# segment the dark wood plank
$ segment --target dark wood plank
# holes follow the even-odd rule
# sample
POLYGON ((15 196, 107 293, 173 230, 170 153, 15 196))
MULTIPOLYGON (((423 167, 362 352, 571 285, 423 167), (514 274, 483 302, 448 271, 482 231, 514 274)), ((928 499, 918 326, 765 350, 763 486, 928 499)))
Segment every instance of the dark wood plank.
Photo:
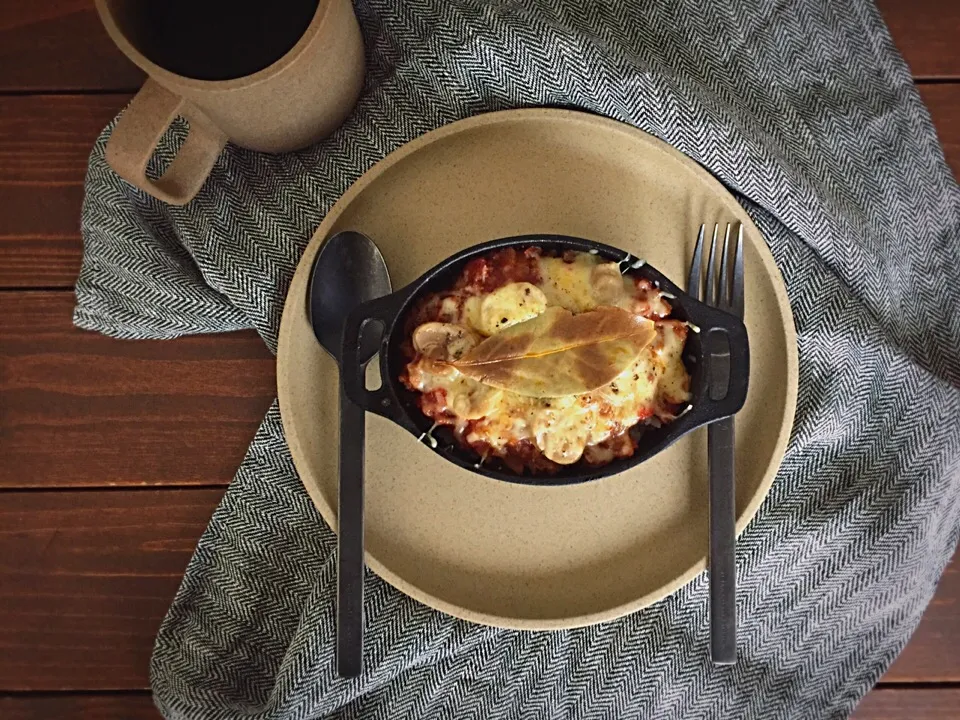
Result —
POLYGON ((876 688, 863 699, 851 717, 855 720, 956 720, 960 715, 960 688, 910 688, 902 689, 876 688))
POLYGON ((129 99, 130 95, 99 95, 95 96, 46 96, 0 97, 0 208, 5 209, 0 214, 0 287, 71 287, 78 271, 82 249, 79 226, 85 172, 92 144, 101 130, 129 99))
POLYGON ((147 490, 7 492, 0 498, 0 690, 141 689, 148 688, 148 663, 156 631, 174 595, 196 543, 222 493, 222 489, 147 490))
MULTIPOLYGON (((916 632, 900 656, 883 678, 883 682, 960 682, 960 625, 960 554, 957 554, 944 572, 934 597, 927 609, 916 632)), ((960 718, 960 705, 956 715, 960 718)))
POLYGON ((940 78, 960 78, 960 5, 956 0, 876 0, 877 5, 886 22, 893 40, 910 67, 914 77, 923 79, 940 78))
MULTIPOLYGON (((929 111, 947 160, 953 172, 955 178, 960 178, 960 83, 950 83, 919 86, 920 94, 929 111)), ((957 29, 958 37, 958 45, 960 45, 960 21, 958 21, 957 29)), ((960 0, 956 5, 960 8, 960 0)))
POLYGON ((154 706, 150 694, 146 692, 113 694, 103 693, 88 694, 58 693, 44 694, 0 695, 0 716, 6 720, 163 720, 154 706))
POLYGON ((226 484, 232 477, 275 394, 275 360, 253 332, 183 338, 175 341, 118 341, 72 327, 73 294, 57 292, 0 292, 0 458, 0 488, 139 485, 226 484))
POLYGON ((0 4, 0 91, 108 89, 134 89, 142 83, 144 74, 116 48, 104 30, 91 0, 6 0, 0 4))

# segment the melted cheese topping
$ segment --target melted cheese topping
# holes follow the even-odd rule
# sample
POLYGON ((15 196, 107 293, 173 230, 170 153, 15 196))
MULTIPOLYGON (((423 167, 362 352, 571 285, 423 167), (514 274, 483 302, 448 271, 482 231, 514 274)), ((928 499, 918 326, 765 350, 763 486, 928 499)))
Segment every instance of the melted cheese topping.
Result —
MULTIPOLYGON (((409 385, 422 392, 442 391, 442 412, 454 416, 456 433, 471 445, 480 446, 496 455, 505 455, 511 446, 524 441, 532 442, 549 460, 566 465, 579 460, 588 448, 621 436, 631 427, 654 416, 665 423, 672 419, 675 409, 689 400, 689 377, 681 359, 688 328, 686 324, 675 320, 656 320, 657 336, 641 353, 637 361, 606 386, 584 394, 553 398, 532 398, 493 388, 460 374, 453 366, 437 364, 421 356, 408 366, 409 385)), ((537 316, 549 306, 560 306, 576 313, 611 304, 654 319, 668 316, 671 307, 661 292, 647 283, 637 284, 632 277, 621 275, 617 263, 601 263, 596 256, 578 252, 572 262, 546 256, 539 259, 540 281, 536 286, 525 282, 507 284, 489 293, 471 296, 462 302, 445 297, 439 311, 443 321, 462 324, 485 337, 537 316)), ((599 451, 590 454, 598 461, 609 461, 614 455, 599 451)))
POLYGON ((544 312, 548 304, 545 294, 535 285, 525 282, 507 284, 491 293, 467 298, 463 310, 463 318, 467 325, 484 335, 489 336, 507 328, 535 317, 544 312))

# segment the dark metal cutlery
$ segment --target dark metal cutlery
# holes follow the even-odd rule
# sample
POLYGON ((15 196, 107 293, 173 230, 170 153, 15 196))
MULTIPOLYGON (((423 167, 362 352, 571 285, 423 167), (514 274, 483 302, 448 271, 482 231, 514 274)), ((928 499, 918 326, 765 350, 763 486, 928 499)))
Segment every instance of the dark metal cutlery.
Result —
MULTIPOLYGON (((736 662, 736 612, 735 519, 735 433, 733 416, 708 425, 709 503, 710 509, 709 554, 711 655, 715 664, 732 664, 736 662)), ((721 248, 718 238, 719 225, 715 225, 706 269, 703 265, 704 225, 700 228, 688 279, 688 294, 707 304, 742 318, 744 313, 743 228, 740 224, 735 243, 731 244, 731 227, 728 223, 721 248)), ((708 345, 703 352, 708 365, 711 400, 721 399, 727 392, 731 368, 731 350, 727 341, 720 335, 712 335, 705 339, 708 345)))
MULTIPOLYGON (((364 505, 364 468, 365 412, 347 398, 340 382, 340 425, 338 515, 338 553, 336 645, 337 673, 343 677, 356 677, 362 672, 363 641, 364 505)), ((308 308, 311 325, 318 341, 337 362, 342 374, 342 337, 345 320, 352 309, 366 301, 389 294, 392 288, 384 259, 372 240, 359 232, 341 232, 328 239, 320 249, 314 262, 308 293, 308 308)), ((363 339, 359 361, 363 366, 375 355, 379 347, 379 338, 363 339)))

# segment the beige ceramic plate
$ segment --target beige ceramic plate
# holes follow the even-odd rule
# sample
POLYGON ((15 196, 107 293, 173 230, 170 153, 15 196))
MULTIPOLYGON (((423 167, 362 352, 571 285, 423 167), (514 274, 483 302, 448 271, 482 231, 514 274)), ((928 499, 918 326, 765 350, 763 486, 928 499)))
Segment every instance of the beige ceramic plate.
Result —
MULTIPOLYGON (((475 117, 436 130, 399 149, 367 172, 330 211, 306 250, 291 285, 281 324, 278 358, 278 392, 284 428, 298 472, 323 518, 336 529, 338 404, 336 365, 315 341, 307 320, 305 296, 311 264, 324 239, 343 229, 360 230, 376 240, 387 262, 395 289, 404 286, 445 257, 469 245, 501 237, 530 233, 558 233, 584 237, 630 250, 682 284, 699 224, 740 220, 745 225, 746 320, 751 342, 750 393, 737 421, 738 531, 749 522, 768 491, 785 451, 797 400, 796 333, 782 279, 760 233, 731 195, 703 169, 667 145, 632 127, 591 115, 559 110, 517 110, 475 117)), ((551 629, 581 626, 615 618, 649 605, 681 587, 704 569, 707 544, 706 430, 697 431, 645 463, 619 475, 581 485, 544 488, 505 483, 472 474, 445 461, 390 421, 367 415, 366 549, 368 565, 388 582, 427 605, 471 621, 512 628, 551 629)))

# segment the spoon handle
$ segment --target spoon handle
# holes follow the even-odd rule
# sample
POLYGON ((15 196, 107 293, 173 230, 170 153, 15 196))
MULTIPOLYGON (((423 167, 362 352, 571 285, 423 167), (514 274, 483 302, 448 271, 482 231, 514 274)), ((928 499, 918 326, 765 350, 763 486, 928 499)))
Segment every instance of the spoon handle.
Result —
POLYGON ((363 650, 364 538, 364 464, 365 412, 346 397, 341 383, 340 408, 338 523, 339 527, 336 644, 337 672, 340 677, 355 677, 361 675, 363 650))

